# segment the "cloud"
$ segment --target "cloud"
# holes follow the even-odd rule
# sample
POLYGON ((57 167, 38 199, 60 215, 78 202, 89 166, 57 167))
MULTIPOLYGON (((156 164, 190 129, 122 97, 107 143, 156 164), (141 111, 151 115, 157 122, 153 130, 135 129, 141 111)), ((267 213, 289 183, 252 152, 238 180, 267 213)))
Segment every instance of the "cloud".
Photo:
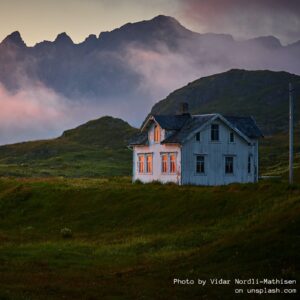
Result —
POLYGON ((195 28, 199 29, 203 32, 215 32, 230 33, 235 36, 243 39, 256 36, 269 35, 274 35, 281 39, 283 43, 289 43, 300 39, 300 2, 296 0, 241 0, 179 0, 180 6, 179 13, 186 22, 193 24, 195 28))
POLYGON ((61 95, 39 82, 35 82, 21 88, 16 92, 10 92, 0 83, 0 144, 5 144, 33 140, 51 138, 59 136, 63 130, 75 127, 82 123, 105 114, 105 110, 98 106, 92 103, 87 104, 86 100, 82 99, 77 99, 77 101, 72 101, 61 95))

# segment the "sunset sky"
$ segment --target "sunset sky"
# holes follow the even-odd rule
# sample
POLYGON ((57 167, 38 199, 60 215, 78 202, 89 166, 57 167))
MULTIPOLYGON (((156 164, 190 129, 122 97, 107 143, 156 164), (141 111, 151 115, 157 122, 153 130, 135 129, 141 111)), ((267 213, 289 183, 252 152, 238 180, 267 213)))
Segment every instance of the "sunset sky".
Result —
POLYGON ((202 32, 231 33, 235 38, 242 39, 263 35, 273 35, 279 38, 283 44, 290 43, 300 39, 300 1, 296 0, 176 0, 66 0, 28 0, 24 1, 16 0, 0 0, 0 23, 0 41, 13 31, 19 30, 28 46, 44 40, 54 40, 58 33, 67 32, 76 43, 83 41, 90 33, 98 34, 102 31, 111 30, 128 22, 134 22, 151 18, 159 14, 169 15, 175 17, 185 26, 195 31, 202 32))
MULTIPOLYGON (((119 117, 138 127, 153 105, 173 91, 198 78, 226 71, 232 68, 281 70, 299 74, 300 66, 297 60, 297 46, 285 47, 283 52, 288 48, 290 52, 282 57, 279 50, 271 54, 260 48, 251 48, 248 53, 234 48, 229 50, 221 40, 210 48, 200 47, 196 44, 189 45, 182 42, 188 49, 201 52, 190 55, 180 47, 176 50, 167 48, 163 43, 158 49, 133 46, 129 44, 122 51, 98 52, 88 64, 74 62, 67 78, 81 78, 74 87, 78 87, 92 76, 90 81, 100 82, 87 93, 93 95, 98 86, 110 88, 107 95, 101 90, 95 98, 81 94, 74 96, 65 95, 60 89, 55 89, 55 84, 60 81, 60 73, 52 80, 46 80, 49 76, 49 66, 42 69, 44 62, 34 57, 24 61, 11 61, 2 55, 2 78, 0 82, 0 144, 59 136, 65 130, 76 126, 89 120, 98 118, 104 115, 119 117), (127 85, 124 93, 110 85, 124 82, 131 82, 132 90, 127 85), (13 78, 13 83, 19 84, 18 90, 12 92, 5 83, 7 78, 13 78), (114 78, 105 75, 98 77, 101 66, 115 72, 114 78), (135 78, 133 83, 128 78, 126 71, 135 78), (92 72, 88 68, 89 64, 93 65, 92 72), (87 74, 79 70, 89 70, 87 74), (119 78, 119 70, 123 75, 119 78)), ((33 46, 37 43, 45 40, 54 41, 58 34, 66 32, 75 43, 80 43, 91 34, 99 35, 102 31, 110 31, 127 23, 153 19, 156 15, 165 15, 174 17, 186 28, 201 33, 223 33, 230 34, 237 40, 243 40, 255 37, 272 35, 278 38, 283 46, 300 40, 300 0, 22 0, 0 0, 0 42, 13 31, 19 31, 27 46, 33 46)), ((263 39, 274 43, 274 38, 263 39)), ((15 57, 9 53, 8 57, 15 57)))

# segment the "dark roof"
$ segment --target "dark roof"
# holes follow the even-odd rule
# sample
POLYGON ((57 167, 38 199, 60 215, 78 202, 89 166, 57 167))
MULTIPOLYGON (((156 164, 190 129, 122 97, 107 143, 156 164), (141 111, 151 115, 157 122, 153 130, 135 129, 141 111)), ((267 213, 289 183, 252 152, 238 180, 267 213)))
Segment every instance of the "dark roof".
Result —
MULTIPOLYGON (((213 114, 195 115, 186 114, 182 115, 153 115, 153 117, 158 124, 164 129, 172 133, 161 143, 165 144, 170 143, 181 143, 188 137, 190 133, 196 130, 213 118, 219 114, 213 114)), ((232 126, 234 128, 238 129, 242 133, 249 138, 258 138, 264 136, 260 130, 252 117, 245 117, 223 116, 232 126)), ((132 145, 145 145, 148 143, 148 139, 147 132, 143 131, 129 144, 132 145)))
POLYGON ((181 115, 153 115, 153 116, 155 120, 160 126, 162 128, 168 130, 178 130, 182 128, 186 121, 190 119, 192 115, 188 114, 183 114, 181 115))
POLYGON ((227 120, 235 127, 244 134, 250 138, 256 138, 263 137, 263 135, 262 133, 256 124, 255 120, 251 117, 243 117, 229 116, 225 116, 223 117, 227 120))
MULTIPOLYGON (((187 136, 192 132, 207 122, 211 119, 217 115, 215 114, 207 114, 205 115, 195 115, 190 118, 184 125, 180 130, 176 131, 165 139, 162 143, 164 144, 169 143, 182 143, 187 136)), ((223 116, 232 126, 237 129, 242 133, 249 138, 258 138, 264 136, 260 130, 257 126, 253 118, 251 117, 241 117, 227 116, 223 116)))
POLYGON ((185 138, 193 131, 200 127, 216 115, 200 115, 198 116, 193 116, 189 118, 181 129, 177 131, 165 139, 162 143, 181 143, 183 140, 185 138))
POLYGON ((141 132, 139 133, 132 137, 133 138, 129 141, 129 145, 133 146, 136 145, 146 145, 148 142, 148 136, 147 132, 141 132))

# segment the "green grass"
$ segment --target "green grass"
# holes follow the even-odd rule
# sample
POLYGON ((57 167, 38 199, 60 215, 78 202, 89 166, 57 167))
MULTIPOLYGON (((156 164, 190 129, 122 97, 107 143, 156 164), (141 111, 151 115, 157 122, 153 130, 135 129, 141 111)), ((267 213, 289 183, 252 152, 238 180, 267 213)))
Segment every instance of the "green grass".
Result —
MULTIPOLYGON (((24 179, 1 178, 0 186, 0 299, 227 299, 233 299, 233 286, 183 287, 173 286, 172 278, 241 278, 258 277, 299 279, 299 264, 300 186, 278 181, 265 181, 258 184, 234 185, 218 187, 201 187, 152 184, 131 184, 129 176, 97 179, 24 179), (73 231, 73 237, 69 239, 62 238, 60 231, 65 226, 73 231)), ((273 300, 281 297, 272 296, 273 300)))
POLYGON ((127 147, 129 139, 138 131, 127 123, 119 119, 110 117, 102 117, 102 118, 88 122, 72 130, 65 131, 61 137, 55 139, 35 141, 2 146, 0 148, 0 176, 25 177, 47 177, 51 176, 76 177, 122 176, 127 176, 131 174, 131 166, 132 152, 127 147))

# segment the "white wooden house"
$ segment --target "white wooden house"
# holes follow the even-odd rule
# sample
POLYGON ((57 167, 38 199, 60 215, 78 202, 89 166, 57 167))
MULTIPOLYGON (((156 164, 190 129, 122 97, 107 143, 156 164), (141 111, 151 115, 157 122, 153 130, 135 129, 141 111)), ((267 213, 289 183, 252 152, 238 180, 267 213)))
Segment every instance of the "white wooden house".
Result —
POLYGON ((139 180, 143 182, 159 181, 164 183, 173 182, 182 185, 186 184, 201 185, 222 185, 236 182, 245 183, 258 181, 258 139, 263 136, 252 117, 230 117, 215 113, 213 114, 191 115, 185 111, 181 114, 173 115, 149 115, 141 128, 141 132, 130 144, 133 150, 133 181, 139 180))

